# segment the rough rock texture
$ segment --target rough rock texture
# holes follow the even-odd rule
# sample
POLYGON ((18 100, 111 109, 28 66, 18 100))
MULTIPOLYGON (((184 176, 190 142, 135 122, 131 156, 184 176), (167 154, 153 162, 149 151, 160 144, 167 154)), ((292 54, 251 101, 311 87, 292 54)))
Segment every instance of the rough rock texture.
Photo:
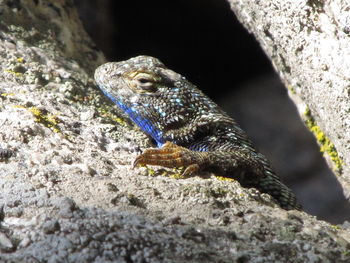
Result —
POLYGON ((135 128, 121 119, 119 114, 94 85, 91 78, 92 69, 103 61, 102 55, 94 49, 77 20, 76 13, 70 1, 0 1, 0 26, 0 109, 0 146, 13 151, 13 155, 3 151, 0 155, 0 262, 236 262, 349 262, 350 235, 346 229, 330 225, 302 212, 281 210, 267 195, 261 195, 253 189, 243 189, 237 182, 221 180, 212 176, 201 178, 176 179, 176 172, 141 168, 132 170, 129 165, 141 150, 150 146, 149 140, 135 128))
POLYGON ((219 103, 228 114, 234 117, 241 127, 245 130, 256 146, 271 162, 278 175, 282 177, 295 193, 303 206, 303 210, 324 220, 334 223, 341 223, 350 218, 350 205, 343 192, 341 185, 327 165, 312 133, 308 131, 298 115, 296 107, 290 99, 286 90, 276 74, 269 77, 262 77, 250 81, 239 90, 227 94, 219 103))
POLYGON ((271 59, 276 70, 288 89, 291 97, 296 104, 302 117, 319 142, 329 164, 336 173, 346 193, 350 195, 350 120, 349 116, 350 92, 350 4, 348 0, 330 0, 324 1, 314 0, 284 1, 280 0, 266 1, 252 1, 228 0, 233 10, 239 19, 249 31, 253 33, 266 53, 271 59))

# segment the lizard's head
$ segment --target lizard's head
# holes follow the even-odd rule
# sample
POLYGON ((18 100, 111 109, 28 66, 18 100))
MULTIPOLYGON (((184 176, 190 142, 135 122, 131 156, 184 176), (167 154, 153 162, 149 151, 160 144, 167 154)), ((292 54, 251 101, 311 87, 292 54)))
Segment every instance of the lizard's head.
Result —
POLYGON ((95 79, 100 89, 132 119, 142 129, 156 140, 160 144, 164 143, 163 131, 179 128, 195 118, 200 113, 199 110, 205 111, 215 106, 195 86, 190 83, 181 75, 165 67, 165 65, 155 58, 147 56, 138 56, 125 61, 106 63, 97 68, 95 72, 95 79))
POLYGON ((123 100, 131 100, 133 97, 133 101, 137 100, 134 96, 155 96, 165 88, 169 89, 175 87, 177 82, 184 81, 185 78, 171 70, 166 68, 164 64, 155 58, 147 56, 138 56, 125 61, 105 63, 97 68, 95 72, 95 79, 98 85, 109 98, 111 94, 115 98, 119 97, 123 100))

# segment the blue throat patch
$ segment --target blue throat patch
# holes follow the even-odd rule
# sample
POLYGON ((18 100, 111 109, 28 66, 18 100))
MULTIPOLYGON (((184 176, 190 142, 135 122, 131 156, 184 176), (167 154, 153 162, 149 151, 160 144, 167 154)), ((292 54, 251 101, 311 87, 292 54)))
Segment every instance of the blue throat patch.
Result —
POLYGON ((109 93, 102 89, 103 93, 114 103, 128 115, 132 121, 140 127, 144 132, 150 136, 156 141, 157 147, 161 147, 165 142, 164 141, 162 132, 155 127, 151 122, 151 121, 145 118, 140 116, 136 110, 132 107, 129 107, 115 97, 109 93))

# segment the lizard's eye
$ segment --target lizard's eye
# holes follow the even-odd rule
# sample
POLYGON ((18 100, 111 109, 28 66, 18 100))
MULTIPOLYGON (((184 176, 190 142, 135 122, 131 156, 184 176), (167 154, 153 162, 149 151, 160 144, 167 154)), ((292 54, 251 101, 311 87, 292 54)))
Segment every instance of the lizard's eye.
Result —
POLYGON ((149 92, 153 92, 155 89, 154 84, 154 80, 145 78, 143 77, 139 78, 136 78, 137 83, 137 87, 138 87, 143 90, 149 92))
POLYGON ((139 78, 136 80, 140 83, 139 84, 143 85, 147 85, 152 84, 152 80, 142 77, 140 78, 139 78))
POLYGON ((156 87, 155 82, 156 82, 155 78, 151 75, 146 73, 139 73, 138 75, 134 76, 134 83, 135 87, 139 89, 142 92, 154 92, 156 91, 156 87))

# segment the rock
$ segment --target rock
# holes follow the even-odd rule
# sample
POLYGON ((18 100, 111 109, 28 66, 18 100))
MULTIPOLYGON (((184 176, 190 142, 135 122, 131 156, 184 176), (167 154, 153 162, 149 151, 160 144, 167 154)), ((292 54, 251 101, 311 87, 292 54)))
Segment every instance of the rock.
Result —
POLYGON ((2 215, 0 244, 7 250, 0 254, 0 262, 236 262, 307 262, 311 260, 322 262, 346 262, 350 260, 348 250, 350 240, 348 231, 321 221, 303 212, 281 210, 268 195, 262 195, 253 189, 242 188, 238 182, 222 180, 213 176, 202 178, 198 176, 185 179, 171 178, 172 171, 147 168, 132 169, 130 164, 139 152, 138 147, 143 150, 152 145, 145 135, 125 122, 120 121, 122 116, 94 85, 91 77, 93 68, 102 61, 102 55, 94 49, 81 26, 71 1, 19 1, 14 5, 2 5, 0 49, 0 62, 4 69, 0 74, 0 121, 1 125, 0 136, 8 145, 17 149, 16 155, 0 163, 0 200, 4 205, 2 215), (81 112, 95 112, 84 119, 80 120, 81 112), (21 65, 26 71, 15 72, 16 65, 21 65), (45 81, 35 81, 38 75, 44 76, 45 81), (79 169, 79 164, 87 164, 86 169, 79 169), (111 204, 115 196, 122 197, 111 204))

